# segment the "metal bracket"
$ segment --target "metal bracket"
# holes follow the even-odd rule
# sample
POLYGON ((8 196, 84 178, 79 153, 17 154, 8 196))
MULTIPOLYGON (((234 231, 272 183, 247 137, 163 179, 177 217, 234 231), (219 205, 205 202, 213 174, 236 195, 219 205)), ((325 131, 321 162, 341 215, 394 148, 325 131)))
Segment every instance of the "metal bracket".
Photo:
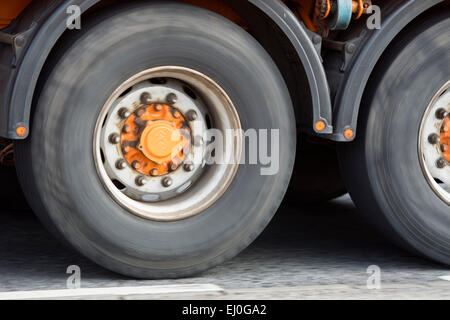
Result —
POLYGON ((306 32, 311 40, 312 43, 317 53, 321 60, 321 62, 323 62, 322 55, 321 57, 323 39, 320 35, 306 28, 302 21, 301 24, 303 25, 306 32))
POLYGON ((343 42, 325 39, 323 41, 323 45, 328 49, 341 52, 342 54, 342 63, 340 69, 341 72, 345 72, 350 63, 351 60, 356 52, 360 38, 356 38, 345 42, 343 42))
POLYGON ((14 58, 12 60, 11 65, 14 69, 17 65, 17 62, 20 60, 23 49, 25 48, 28 42, 29 37, 33 32, 37 24, 34 22, 29 29, 23 32, 15 34, 9 34, 4 32, 0 32, 0 43, 11 45, 14 54, 14 58))

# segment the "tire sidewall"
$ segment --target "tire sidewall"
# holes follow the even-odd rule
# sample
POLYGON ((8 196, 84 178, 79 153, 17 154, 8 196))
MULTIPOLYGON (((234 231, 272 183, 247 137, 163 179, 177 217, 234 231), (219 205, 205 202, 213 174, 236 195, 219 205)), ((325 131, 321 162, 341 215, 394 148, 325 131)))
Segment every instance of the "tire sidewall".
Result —
POLYGON ((167 277, 191 274, 218 263, 242 250, 258 235, 271 219, 283 196, 292 171, 295 149, 295 129, 292 108, 282 77, 274 64, 258 43, 236 26, 209 12, 184 5, 167 4, 137 6, 115 13, 79 37, 58 63, 48 79, 37 106, 31 140, 31 148, 35 158, 34 172, 42 201, 48 214, 60 233, 77 249, 98 263, 115 271, 138 277, 167 277), (261 176, 259 165, 241 165, 234 181, 222 198, 200 215, 181 221, 164 223, 146 220, 128 213, 110 197, 99 178, 95 167, 92 145, 95 124, 101 108, 109 96, 120 84, 133 75, 150 68, 165 65, 181 66, 196 70, 215 80, 228 94, 236 106, 244 129, 280 129, 280 172, 274 176, 261 176), (122 27, 111 32, 112 25, 122 27))
POLYGON ((439 30, 448 30, 449 18, 418 34, 392 62, 383 77, 373 97, 367 119, 367 127, 362 138, 365 142, 366 167, 368 172, 368 179, 377 203, 394 230, 410 245, 419 252, 438 261, 450 263, 450 233, 450 208, 431 188, 420 165, 419 146, 419 133, 423 117, 430 102, 439 89, 448 81, 450 73, 448 65, 450 44, 444 33, 439 34, 439 30))

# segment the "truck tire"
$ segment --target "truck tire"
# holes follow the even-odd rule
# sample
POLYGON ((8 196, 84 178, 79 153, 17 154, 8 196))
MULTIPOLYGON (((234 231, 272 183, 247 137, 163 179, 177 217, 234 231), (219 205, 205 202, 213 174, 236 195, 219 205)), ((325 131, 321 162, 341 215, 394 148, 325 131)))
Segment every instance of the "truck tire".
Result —
POLYGON ((375 227, 399 245, 413 252, 447 265, 450 263, 450 204, 449 200, 450 172, 448 150, 448 140, 450 101, 450 39, 447 34, 450 29, 450 19, 447 13, 415 23, 398 39, 385 57, 382 65, 378 67, 377 75, 371 80, 370 91, 366 92, 359 119, 358 136, 354 143, 340 145, 340 160, 345 180, 351 195, 360 210, 375 227))
MULTIPOLYGON (((234 256, 249 245, 264 229, 275 213, 286 191, 294 163, 296 142, 293 110, 288 91, 279 70, 264 49, 244 30, 215 13, 184 4, 165 2, 161 3, 134 3, 111 8, 100 16, 83 19, 83 28, 65 39, 65 49, 55 54, 35 107, 30 138, 17 145, 17 164, 22 186, 35 212, 49 229, 85 256, 104 267, 127 276, 151 279, 187 277, 206 270, 234 256), (278 130, 279 138, 273 146, 279 148, 279 172, 262 174, 267 164, 215 164, 204 166, 191 163, 174 168, 175 161, 170 162, 167 175, 159 175, 160 171, 152 171, 153 176, 141 174, 148 164, 148 158, 142 164, 120 162, 117 168, 108 167, 110 162, 117 163, 113 152, 122 152, 124 157, 133 157, 128 152, 137 145, 130 146, 127 134, 134 134, 141 116, 162 112, 166 120, 147 121, 162 133, 170 125, 173 134, 175 121, 193 135, 186 140, 193 152, 204 151, 202 136, 193 136, 197 129, 186 127, 180 119, 187 121, 194 118, 192 112, 185 113, 186 104, 196 110, 201 132, 204 124, 222 131, 228 128, 278 130), (117 122, 122 120, 118 140, 104 137, 117 122), (187 176, 192 179, 175 191, 172 187, 187 176), (145 187, 158 189, 151 196, 145 187), (117 112, 118 104, 128 109, 117 112), (120 143, 120 147, 110 147, 114 143, 120 143), (197 176, 189 176, 190 172, 196 172, 197 176)), ((224 140, 224 145, 236 156, 241 139, 224 140)), ((152 156, 166 147, 141 140, 152 156)), ((176 153, 180 156, 188 157, 189 153, 176 153)))

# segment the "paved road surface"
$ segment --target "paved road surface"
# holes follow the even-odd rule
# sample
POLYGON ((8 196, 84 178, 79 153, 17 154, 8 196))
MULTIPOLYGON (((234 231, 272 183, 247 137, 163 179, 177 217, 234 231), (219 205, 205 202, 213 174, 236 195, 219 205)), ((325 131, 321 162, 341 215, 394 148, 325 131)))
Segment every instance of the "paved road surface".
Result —
MULTIPOLYGON (((67 271, 68 265, 77 265, 81 268, 82 288, 157 286, 175 288, 188 284, 214 285, 218 290, 194 292, 172 292, 151 291, 123 296, 119 291, 111 294, 97 293, 94 297, 113 299, 160 299, 169 298, 192 299, 307 299, 321 298, 325 299, 354 298, 367 299, 428 298, 433 299, 450 298, 450 282, 440 278, 450 275, 450 269, 416 257, 390 244, 368 227, 358 214, 349 197, 344 197, 318 206, 301 208, 285 203, 269 227, 255 243, 234 259, 195 278, 166 281, 140 281, 126 278, 105 270, 62 246, 49 235, 31 213, 0 212, 0 292, 6 292, 66 289, 67 271), (374 264, 381 268, 381 290, 368 290, 366 285, 368 277, 367 268, 374 264)), ((81 298, 94 298, 90 295, 81 298)))

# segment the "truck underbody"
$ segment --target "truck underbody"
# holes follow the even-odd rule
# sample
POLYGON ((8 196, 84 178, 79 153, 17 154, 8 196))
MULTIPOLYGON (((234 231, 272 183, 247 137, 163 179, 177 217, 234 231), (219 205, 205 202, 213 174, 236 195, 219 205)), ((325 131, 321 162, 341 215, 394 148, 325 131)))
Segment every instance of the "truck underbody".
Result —
POLYGON ((307 202, 324 201, 349 192, 366 219, 398 245, 444 264, 450 263, 450 36, 450 2, 441 0, 193 0, 162 1, 78 0, 22 0, 0 2, 0 168, 4 176, 3 197, 19 194, 10 173, 15 169, 27 201, 49 230, 89 258, 107 268, 133 277, 164 278, 188 276, 209 268, 237 254, 259 235, 276 211, 287 190, 290 201, 307 202), (216 162, 218 141, 225 154, 240 161, 216 162), (252 157, 267 139, 270 143, 252 157), (234 137, 224 134, 234 129, 234 137))

